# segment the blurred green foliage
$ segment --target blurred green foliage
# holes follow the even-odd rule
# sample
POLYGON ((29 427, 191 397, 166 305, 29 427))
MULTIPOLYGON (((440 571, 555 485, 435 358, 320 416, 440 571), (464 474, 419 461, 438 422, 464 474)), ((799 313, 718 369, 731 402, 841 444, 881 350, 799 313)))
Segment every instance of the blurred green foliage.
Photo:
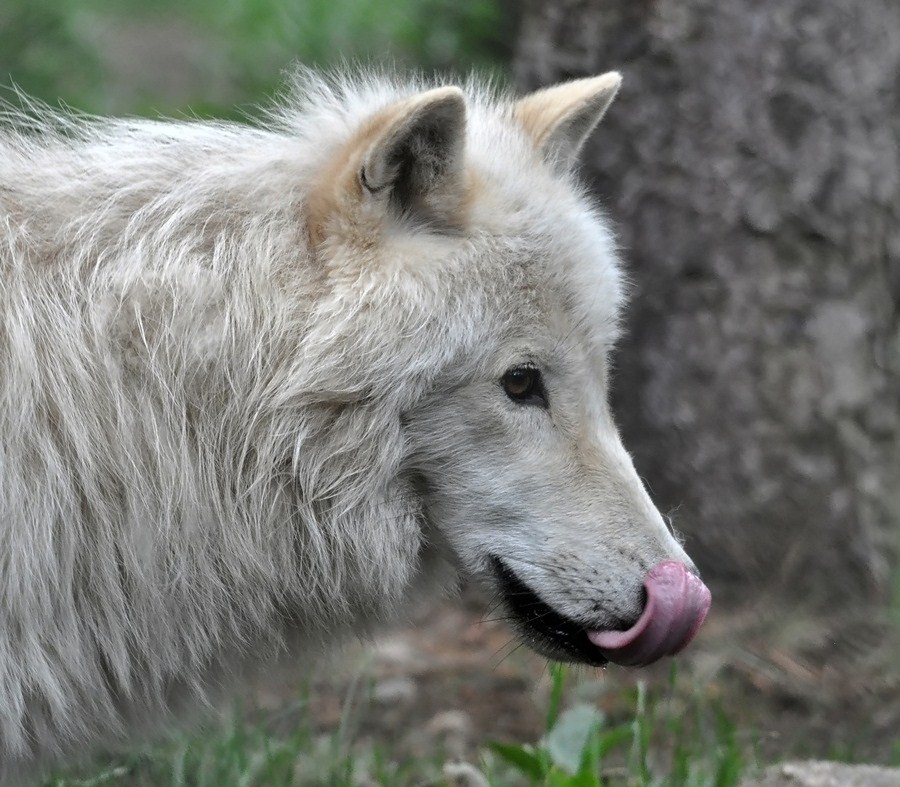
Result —
POLYGON ((1 0, 0 5, 0 84, 14 86, 53 105, 60 100, 76 108, 97 113, 160 113, 233 114, 232 105, 257 102, 276 89, 282 73, 293 61, 323 67, 352 63, 394 64, 426 70, 485 71, 502 74, 512 32, 500 0, 186 0, 117 0, 1 0))

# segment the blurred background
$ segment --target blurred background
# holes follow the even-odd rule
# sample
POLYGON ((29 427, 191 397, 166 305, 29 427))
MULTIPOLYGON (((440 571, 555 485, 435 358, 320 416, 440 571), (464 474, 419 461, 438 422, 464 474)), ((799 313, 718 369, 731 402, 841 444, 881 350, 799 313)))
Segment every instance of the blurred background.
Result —
MULTIPOLYGON (((682 683, 725 706, 764 759, 803 753, 900 762, 900 366, 900 6, 893 0, 655 0, 155 0, 3 0, 0 4, 0 81, 48 102, 97 113, 244 118, 274 93, 292 61, 326 68, 359 61, 465 74, 474 68, 520 91, 615 68, 626 77, 621 95, 587 148, 582 172, 615 225, 634 285, 626 339, 618 350, 614 399, 626 441, 660 508, 670 514, 714 591, 715 608, 704 634, 681 662, 682 683)), ((405 741, 406 751, 422 744, 423 731, 462 736, 467 757, 487 738, 537 739, 543 720, 531 709, 552 686, 541 661, 503 649, 510 636, 501 622, 485 620, 479 598, 422 612, 417 627, 348 657, 343 683, 332 674, 315 678, 314 702, 303 705, 321 732, 341 723, 349 685, 364 675, 374 705, 359 718, 360 736, 405 741)), ((614 717, 639 678, 622 672, 584 678, 588 699, 614 717)), ((274 710, 286 696, 279 683, 256 694, 251 715, 274 710)))
POLYGON ((509 71, 515 22, 498 0, 318 0, 160 0, 151 3, 130 0, 5 0, 0 7, 0 75, 31 95, 99 114, 192 114, 230 117, 241 113, 235 109, 262 102, 278 88, 284 70, 296 62, 319 67, 335 67, 346 63, 371 62, 423 69, 509 71))

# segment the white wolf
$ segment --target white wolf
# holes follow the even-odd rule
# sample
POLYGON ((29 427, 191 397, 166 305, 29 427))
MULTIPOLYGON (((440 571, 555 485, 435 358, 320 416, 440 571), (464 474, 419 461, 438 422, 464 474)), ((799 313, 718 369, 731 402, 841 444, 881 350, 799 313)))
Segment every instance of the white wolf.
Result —
POLYGON ((208 122, 109 121, 7 111, 0 140, 0 781, 16 778, 47 761, 136 734, 138 725, 162 722, 238 672, 277 654, 300 659, 340 632, 352 635, 388 618, 425 588, 473 576, 501 594, 527 642, 552 658, 646 664, 686 646, 706 615, 710 596, 642 487, 607 407, 608 355, 615 340, 623 287, 610 230, 572 177, 572 161, 619 88, 617 73, 549 88, 516 101, 473 83, 464 88, 369 77, 339 80, 300 75, 289 98, 256 127, 208 122))

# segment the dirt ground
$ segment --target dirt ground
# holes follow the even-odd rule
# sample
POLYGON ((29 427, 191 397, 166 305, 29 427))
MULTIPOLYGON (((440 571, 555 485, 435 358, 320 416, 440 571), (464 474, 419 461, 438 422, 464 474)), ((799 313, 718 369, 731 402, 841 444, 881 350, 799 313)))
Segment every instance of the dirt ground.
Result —
MULTIPOLYGON (((665 697, 667 708, 720 708, 739 730, 740 742, 764 764, 790 758, 824 758, 876 763, 900 761, 900 638, 897 627, 864 609, 818 620, 762 601, 752 607, 727 610, 715 607, 697 640, 677 660, 678 679, 671 690, 672 660, 640 671, 611 667, 603 670, 579 669, 574 690, 580 698, 598 703, 612 723, 629 719, 635 710, 628 688, 646 680, 651 696, 665 697)), ((518 645, 504 621, 485 617, 485 600, 472 591, 460 598, 420 609, 410 622, 371 644, 351 646, 340 658, 318 668, 310 694, 315 729, 324 733, 350 723, 353 739, 374 740, 389 746, 394 756, 426 756, 438 747, 450 756, 470 756, 484 740, 535 741, 542 734, 550 680, 545 660, 518 645)), ((287 695, 284 676, 270 681, 256 695, 261 712, 281 708, 287 695)))

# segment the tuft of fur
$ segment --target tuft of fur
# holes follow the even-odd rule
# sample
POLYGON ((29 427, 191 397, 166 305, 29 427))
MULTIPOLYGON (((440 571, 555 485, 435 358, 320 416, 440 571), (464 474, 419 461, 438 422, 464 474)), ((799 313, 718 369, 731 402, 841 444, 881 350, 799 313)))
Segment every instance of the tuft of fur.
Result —
MULTIPOLYGON (((375 75, 324 78, 302 70, 280 103, 256 125, 189 121, 104 120, 61 113, 6 110, 0 130, 0 779, 3 783, 55 758, 127 738, 148 724, 161 724, 246 667, 277 656, 301 660, 339 632, 358 633, 392 616, 427 585, 451 585, 460 574, 489 578, 487 543, 496 543, 559 608, 581 616, 588 564, 614 567, 624 591, 610 600, 610 615, 628 616, 640 602, 638 564, 680 552, 640 485, 605 408, 606 356, 614 340, 623 287, 609 230, 557 155, 566 130, 554 132, 554 156, 547 157, 522 123, 515 100, 473 80, 460 89, 375 75), (516 359, 546 363, 556 432, 506 400, 497 381, 516 359), (389 174, 390 197, 358 177, 358 160, 389 174), (555 551, 548 557, 519 531, 536 523, 555 551), (575 533, 557 545, 566 521, 575 533), (647 533, 630 535, 636 521, 647 533)), ((580 145, 612 94, 584 110, 567 108, 580 145)))

